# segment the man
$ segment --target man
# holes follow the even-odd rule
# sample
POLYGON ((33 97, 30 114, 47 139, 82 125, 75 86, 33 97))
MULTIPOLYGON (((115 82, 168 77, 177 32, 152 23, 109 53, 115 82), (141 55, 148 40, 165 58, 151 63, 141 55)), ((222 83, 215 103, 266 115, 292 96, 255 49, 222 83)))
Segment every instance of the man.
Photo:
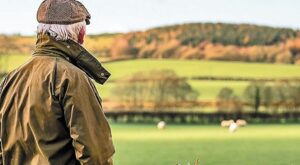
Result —
POLYGON ((37 18, 39 23, 36 48, 31 59, 25 64, 7 75, 0 87, 1 146, 2 154, 2 158, 1 162, 5 165, 19 165, 23 164, 42 165, 88 164, 97 165, 113 164, 111 158, 114 153, 110 127, 102 110, 101 99, 98 94, 94 85, 90 78, 101 84, 103 84, 111 74, 103 68, 99 62, 80 45, 83 43, 85 34, 85 25, 90 23, 90 14, 82 4, 75 0, 45 0, 38 9, 37 18))

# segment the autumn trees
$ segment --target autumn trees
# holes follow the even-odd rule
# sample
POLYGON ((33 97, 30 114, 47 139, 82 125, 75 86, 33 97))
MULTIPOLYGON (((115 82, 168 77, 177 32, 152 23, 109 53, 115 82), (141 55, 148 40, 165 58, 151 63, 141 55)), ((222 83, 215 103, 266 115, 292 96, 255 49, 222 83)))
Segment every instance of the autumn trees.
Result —
POLYGON ((221 89, 217 97, 217 112, 234 113, 251 112, 257 114, 262 112, 271 114, 286 113, 291 113, 300 112, 300 86, 298 81, 286 81, 266 82, 262 82, 257 81, 249 83, 243 92, 242 96, 237 96, 233 89, 225 87, 221 89))
POLYGON ((185 79, 177 76, 174 71, 168 70, 153 70, 146 72, 140 72, 136 73, 131 76, 123 78, 116 82, 116 86, 112 92, 114 98, 123 104, 125 108, 134 109, 142 109, 159 110, 170 109, 180 107, 185 104, 190 102, 197 101, 198 96, 199 94, 195 91, 192 88, 185 79))
POLYGON ((297 32, 291 29, 279 28, 241 24, 227 24, 197 23, 195 24, 187 24, 157 28, 142 32, 134 32, 122 35, 116 39, 111 48, 112 57, 116 58, 125 56, 128 58, 170 58, 193 59, 219 60, 226 61, 233 61, 256 62, 297 64, 300 57, 299 54, 300 45, 296 38, 298 37, 297 32))

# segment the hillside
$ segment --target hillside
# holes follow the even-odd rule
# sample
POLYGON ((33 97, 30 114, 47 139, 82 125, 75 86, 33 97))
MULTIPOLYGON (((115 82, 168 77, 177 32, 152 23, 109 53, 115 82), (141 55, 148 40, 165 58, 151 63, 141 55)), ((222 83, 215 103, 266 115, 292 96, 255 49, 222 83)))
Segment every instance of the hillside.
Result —
POLYGON ((294 38, 297 36, 297 32, 291 29, 283 28, 276 28, 265 26, 261 26, 246 24, 239 24, 209 23, 193 23, 191 24, 176 25, 156 28, 146 31, 147 35, 147 39, 149 43, 153 42, 155 40, 163 40, 162 34, 165 35, 170 35, 170 38, 175 38, 179 40, 182 45, 191 45, 196 46, 202 42, 206 41, 213 43, 218 43, 224 45, 252 46, 255 45, 271 45, 282 42, 286 41, 288 39, 294 38))
MULTIPOLYGON (((110 34, 94 35, 86 37, 85 47, 97 56, 107 60, 131 59, 140 58, 158 58, 189 59, 233 61, 276 63, 300 64, 300 32, 292 29, 284 28, 277 28, 262 26, 244 24, 200 23, 194 23, 192 24, 186 24, 160 27, 141 32, 134 32, 123 34, 110 34)), ((0 54, 30 54, 34 47, 35 37, 10 36, 0 35, 0 54)))
POLYGON ((261 26, 241 24, 240 25, 232 24, 222 24, 198 23, 196 24, 186 24, 156 28, 143 32, 136 32, 125 34, 117 38, 114 43, 111 50, 111 54, 113 58, 166 58, 189 59, 200 59, 213 60, 234 61, 257 62, 280 63, 299 63, 300 51, 300 45, 299 32, 291 29, 276 28, 261 26))

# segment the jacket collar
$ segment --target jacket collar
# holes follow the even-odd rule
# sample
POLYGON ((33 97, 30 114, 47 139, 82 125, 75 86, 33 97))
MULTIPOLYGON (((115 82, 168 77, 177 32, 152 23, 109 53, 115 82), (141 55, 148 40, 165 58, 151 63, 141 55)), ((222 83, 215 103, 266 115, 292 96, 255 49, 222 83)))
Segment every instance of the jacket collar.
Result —
POLYGON ((110 76, 111 75, 101 64, 98 60, 79 44, 71 40, 63 41, 58 41, 54 39, 54 38, 47 34, 38 34, 37 39, 35 51, 34 50, 33 56, 39 56, 43 55, 54 56, 58 56, 62 57, 82 70, 91 78, 95 80, 97 83, 104 84, 110 76))

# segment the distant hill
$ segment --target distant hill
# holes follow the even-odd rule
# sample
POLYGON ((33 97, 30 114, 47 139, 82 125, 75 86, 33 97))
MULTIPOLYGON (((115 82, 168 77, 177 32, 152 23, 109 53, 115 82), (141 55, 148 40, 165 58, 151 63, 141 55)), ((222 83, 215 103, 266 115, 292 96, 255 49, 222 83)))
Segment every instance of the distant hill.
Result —
MULTIPOLYGON (((278 28, 245 24, 204 23, 193 23, 187 24, 169 26, 153 28, 146 31, 136 32, 132 32, 124 34, 108 34, 92 35, 86 38, 85 46, 96 55, 103 58, 117 60, 121 59, 144 58, 164 58, 187 59, 199 59, 212 60, 235 61, 256 62, 300 64, 300 32, 292 29, 284 28, 278 28)), ((35 37, 5 36, 0 36, 0 54, 27 54, 34 49, 34 45, 35 37)))
POLYGON ((121 58, 168 58, 191 59, 221 60, 230 61, 262 62, 275 63, 300 63, 299 59, 300 57, 300 32, 292 29, 282 28, 277 28, 262 26, 242 24, 225 24, 219 23, 215 24, 209 23, 195 23, 191 24, 187 24, 170 26, 156 28, 141 32, 134 32, 122 35, 117 38, 113 44, 111 50, 111 56, 116 59, 121 58))
POLYGON ((156 28, 146 31, 148 34, 147 40, 150 42, 156 39, 160 39, 161 34, 176 33, 172 36, 179 40, 182 45, 191 45, 196 46, 202 42, 207 41, 213 43, 219 43, 225 45, 237 45, 241 46, 264 45, 270 45, 282 42, 297 36, 297 32, 291 29, 285 28, 276 28, 265 26, 261 26, 246 24, 239 24, 209 23, 194 23, 190 24, 176 25, 156 28))

